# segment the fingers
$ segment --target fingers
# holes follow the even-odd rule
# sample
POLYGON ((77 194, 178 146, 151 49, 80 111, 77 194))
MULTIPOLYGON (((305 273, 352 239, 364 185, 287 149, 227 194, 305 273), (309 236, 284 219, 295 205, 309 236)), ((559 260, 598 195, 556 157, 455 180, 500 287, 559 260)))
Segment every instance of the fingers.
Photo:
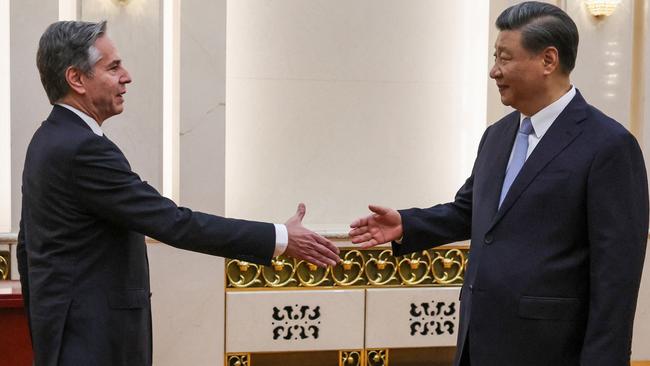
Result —
POLYGON ((376 239, 370 239, 369 241, 361 243, 360 246, 363 249, 365 249, 373 247, 379 244, 376 239))
POLYGON ((380 215, 384 215, 388 213, 390 210, 391 209, 382 206, 374 205, 373 206, 372 204, 368 206, 369 210, 375 213, 380 215))
POLYGON ((323 260, 327 262, 331 265, 336 265, 340 260, 339 254, 339 249, 332 243, 328 240, 316 234, 316 239, 320 245, 316 245, 315 248, 318 253, 323 256, 323 260))
POLYGON ((351 228, 355 228, 363 226, 367 226, 368 222, 368 216, 360 218, 359 218, 353 221, 350 225, 351 228))
MULTIPOLYGON (((312 242, 310 242, 310 249, 307 255, 312 258, 322 263, 333 266, 337 264, 340 258, 337 253, 333 251, 329 248, 322 244, 321 241, 327 241, 327 239, 323 238, 316 234, 311 238, 312 242)), ((333 248, 336 250, 338 248, 333 248)))
POLYGON ((340 254, 340 249, 334 244, 329 240, 317 234, 314 235, 317 235, 317 239, 322 245, 328 249, 333 253, 336 254, 336 259, 339 259, 338 254, 340 254))
POLYGON ((351 242, 355 244, 363 243, 369 241, 371 238, 372 240, 372 234, 368 232, 365 232, 365 233, 358 235, 352 236, 351 238, 351 242))
POLYGON ((368 226, 361 226, 349 231, 349 235, 350 237, 359 236, 368 232, 369 230, 368 226))

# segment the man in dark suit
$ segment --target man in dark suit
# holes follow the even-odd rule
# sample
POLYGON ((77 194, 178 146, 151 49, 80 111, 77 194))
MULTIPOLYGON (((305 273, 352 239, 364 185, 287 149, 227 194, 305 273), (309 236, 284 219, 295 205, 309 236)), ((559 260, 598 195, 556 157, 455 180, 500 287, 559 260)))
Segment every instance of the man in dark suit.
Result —
POLYGON ((333 265, 339 260, 338 250, 332 243, 301 226, 306 207, 300 203, 297 214, 282 225, 223 218, 177 206, 139 178, 131 169, 120 149, 103 134, 100 127, 106 119, 122 112, 126 85, 132 81, 111 40, 105 33, 106 23, 58 22, 51 25, 40 38, 37 63, 43 85, 53 108, 51 114, 35 133, 28 147, 23 176, 22 213, 18 243, 18 263, 31 332, 35 363, 39 366, 70 365, 150 365, 152 361, 151 311, 149 273, 144 235, 183 249, 269 265, 272 256, 283 253, 321 266, 333 265))
POLYGON ((633 322, 648 233, 648 189, 644 161, 636 140, 624 127, 587 103, 570 82, 569 75, 575 64, 579 36, 575 24, 561 9, 547 3, 525 2, 508 8, 497 18, 496 25, 500 31, 495 46, 495 63, 490 74, 498 86, 502 102, 517 110, 487 128, 483 136, 471 175, 457 193, 454 201, 424 209, 395 210, 371 205, 372 215, 358 219, 351 224, 353 241, 367 247, 392 241, 394 255, 401 255, 446 243, 471 239, 469 260, 461 293, 460 327, 455 365, 492 366, 629 366, 633 322))

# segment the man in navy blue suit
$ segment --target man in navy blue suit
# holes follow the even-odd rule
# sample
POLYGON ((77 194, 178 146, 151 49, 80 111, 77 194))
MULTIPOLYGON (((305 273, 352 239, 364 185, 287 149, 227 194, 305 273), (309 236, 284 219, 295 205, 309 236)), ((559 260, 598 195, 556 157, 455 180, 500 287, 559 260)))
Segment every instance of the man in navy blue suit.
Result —
POLYGON ((106 23, 58 22, 50 25, 41 38, 37 55, 37 64, 44 88, 53 107, 52 112, 35 133, 28 147, 23 175, 22 213, 17 247, 18 265, 31 333, 35 366, 71 365, 143 366, 152 364, 151 307, 149 273, 144 234, 182 249, 269 265, 273 256, 283 254, 303 259, 320 266, 333 265, 339 260, 337 248, 328 240, 301 226, 306 207, 300 203, 297 213, 283 225, 224 218, 176 206, 173 201, 163 197, 131 170, 129 163, 118 147, 103 134, 101 126, 106 119, 122 112, 126 85, 132 81, 106 31, 106 23))
POLYGON ((648 190, 645 166, 637 141, 624 127, 586 102, 569 80, 577 56, 578 32, 575 23, 559 7, 539 2, 524 2, 506 9, 497 19, 496 25, 500 31, 495 46, 495 63, 490 73, 499 88, 502 103, 517 110, 487 128, 480 143, 472 172, 452 202, 423 209, 396 210, 370 205, 371 215, 355 220, 351 225, 352 242, 368 247, 392 241, 393 254, 400 255, 451 242, 471 239, 469 259, 461 292, 461 314, 455 365, 496 366, 629 366, 633 323, 648 234, 648 190))

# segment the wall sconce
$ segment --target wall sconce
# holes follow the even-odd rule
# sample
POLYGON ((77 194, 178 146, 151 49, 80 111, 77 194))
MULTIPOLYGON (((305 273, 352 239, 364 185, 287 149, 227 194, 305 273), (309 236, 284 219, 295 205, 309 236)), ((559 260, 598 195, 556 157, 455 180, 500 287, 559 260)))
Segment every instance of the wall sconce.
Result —
POLYGON ((117 5, 124 6, 129 5, 127 4, 131 1, 129 0, 113 0, 117 5))
POLYGON ((585 4, 591 15, 596 17, 607 16, 611 15, 615 11, 616 7, 620 4, 621 0, 585 0, 585 4))

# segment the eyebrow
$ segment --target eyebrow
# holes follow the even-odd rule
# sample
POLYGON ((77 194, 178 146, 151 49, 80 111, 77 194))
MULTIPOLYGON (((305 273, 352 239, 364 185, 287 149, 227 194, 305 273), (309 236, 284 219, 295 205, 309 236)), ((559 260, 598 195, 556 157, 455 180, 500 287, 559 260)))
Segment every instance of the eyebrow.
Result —
POLYGON ((115 60, 114 60, 107 65, 108 68, 110 68, 114 66, 119 66, 121 63, 121 59, 117 59, 115 60))

